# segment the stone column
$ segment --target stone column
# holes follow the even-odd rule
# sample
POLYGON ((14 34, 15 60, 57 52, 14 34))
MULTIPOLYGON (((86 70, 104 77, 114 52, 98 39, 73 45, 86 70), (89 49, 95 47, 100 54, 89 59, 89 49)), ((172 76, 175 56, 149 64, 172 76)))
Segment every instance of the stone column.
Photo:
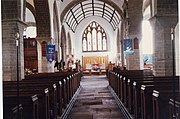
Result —
POLYGON ((37 47, 38 51, 38 71, 39 73, 44 72, 54 72, 54 60, 52 63, 48 62, 47 58, 45 57, 47 56, 42 56, 42 41, 46 41, 47 43, 51 43, 51 38, 43 37, 38 37, 36 38, 38 43, 37 47))
POLYGON ((176 59, 175 57, 176 61, 176 75, 180 75, 180 45, 179 32, 179 23, 178 23, 175 29, 175 53, 176 59))
POLYGON ((10 81, 17 80, 17 50, 16 45, 15 34, 18 32, 20 34, 18 50, 18 60, 19 80, 23 79, 24 77, 24 54, 23 39, 23 35, 24 29, 26 26, 26 24, 22 21, 20 20, 23 20, 21 13, 24 13, 24 11, 21 11, 21 7, 19 6, 23 6, 20 1, 14 0, 2 0, 2 50, 3 76, 3 80, 10 81))
POLYGON ((153 47, 154 45, 153 53, 154 51, 153 58, 153 64, 154 74, 157 76, 172 76, 172 71, 173 67, 172 62, 172 49, 171 32, 171 28, 175 28, 175 27, 177 23, 177 17, 161 16, 154 16, 156 17, 152 17, 150 20, 152 26, 153 32, 153 47))
POLYGON ((18 50, 18 60, 19 68, 18 66, 19 72, 19 80, 23 79, 24 77, 24 55, 23 38, 23 32, 26 25, 23 22, 15 20, 16 21, 5 21, 5 19, 2 23, 2 54, 3 72, 3 80, 7 80, 9 81, 16 80, 17 78, 17 52, 16 43, 15 34, 18 32, 20 35, 18 50))
POLYGON ((139 43, 142 37, 142 33, 141 29, 143 17, 142 12, 142 6, 143 0, 129 0, 128 3, 127 11, 129 11, 126 14, 126 18, 128 18, 127 21, 128 19, 128 24, 125 26, 128 27, 128 38, 132 38, 134 42, 134 39, 136 40, 135 42, 137 42, 133 44, 134 46, 134 54, 128 55, 126 55, 127 69, 130 70, 139 70, 140 68, 140 56, 139 47, 139 43))

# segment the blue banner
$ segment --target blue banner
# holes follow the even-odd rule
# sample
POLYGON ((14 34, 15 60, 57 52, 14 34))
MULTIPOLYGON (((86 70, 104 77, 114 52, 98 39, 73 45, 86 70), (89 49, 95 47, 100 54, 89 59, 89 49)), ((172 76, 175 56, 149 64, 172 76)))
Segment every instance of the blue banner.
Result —
POLYGON ((124 54, 133 54, 134 53, 133 48, 133 43, 132 39, 124 39, 123 43, 124 49, 124 54))
POLYGON ((153 63, 152 60, 152 54, 143 54, 143 58, 144 64, 152 64, 153 63))
POLYGON ((55 45, 53 45, 49 44, 48 46, 47 44, 46 51, 46 57, 47 59, 50 63, 56 59, 56 56, 55 45))

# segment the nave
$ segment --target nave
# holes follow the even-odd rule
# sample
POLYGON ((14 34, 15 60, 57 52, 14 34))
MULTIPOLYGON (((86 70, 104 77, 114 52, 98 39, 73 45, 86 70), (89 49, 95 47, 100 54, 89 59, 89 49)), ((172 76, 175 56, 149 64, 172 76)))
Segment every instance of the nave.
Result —
POLYGON ((125 119, 116 102, 114 98, 110 92, 108 88, 109 84, 108 80, 107 80, 105 75, 101 76, 86 76, 82 77, 81 82, 81 90, 77 97, 74 105, 69 115, 68 119, 125 119))
POLYGON ((144 74, 142 70, 121 70, 117 68, 114 68, 113 71, 108 72, 107 78, 105 75, 88 76, 84 76, 79 72, 67 72, 45 73, 41 73, 27 76, 26 78, 21 81, 20 80, 18 86, 16 81, 3 81, 3 103, 4 109, 3 113, 4 119, 122 119, 126 118, 127 119, 179 119, 180 111, 180 103, 179 76, 156 76, 144 74))

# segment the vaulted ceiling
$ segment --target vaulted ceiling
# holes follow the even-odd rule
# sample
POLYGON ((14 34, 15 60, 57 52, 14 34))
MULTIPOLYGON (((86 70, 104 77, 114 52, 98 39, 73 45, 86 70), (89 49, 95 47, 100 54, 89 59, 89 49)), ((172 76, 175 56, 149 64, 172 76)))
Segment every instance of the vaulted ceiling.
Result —
POLYGON ((97 16, 103 18, 109 22, 114 30, 115 30, 119 23, 120 23, 122 15, 117 9, 118 8, 113 7, 113 5, 108 3, 101 0, 86 0, 84 1, 78 2, 78 3, 73 5, 67 12, 64 18, 64 20, 71 29, 74 32, 79 23, 84 19, 88 17, 95 16, 97 16))
MULTIPOLYGON (((74 33, 76 29, 76 28, 80 23, 80 22, 86 18, 93 16, 101 17, 109 22, 114 30, 116 29, 123 17, 122 7, 124 0, 67 0, 60 3, 62 4, 61 9, 62 9, 60 19, 61 17, 61 22, 65 22, 70 28, 74 33)), ((34 7, 34 0, 26 0, 28 4, 32 5, 32 7, 34 7)), ((34 8, 31 10, 35 15, 35 11, 33 12, 34 8)))

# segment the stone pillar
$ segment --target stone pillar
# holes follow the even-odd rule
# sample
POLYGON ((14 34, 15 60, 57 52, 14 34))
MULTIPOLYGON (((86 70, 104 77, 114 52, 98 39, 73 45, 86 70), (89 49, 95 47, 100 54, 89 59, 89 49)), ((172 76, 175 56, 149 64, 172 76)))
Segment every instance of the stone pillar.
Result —
POLYGON ((135 39, 136 39, 136 43, 134 43, 134 54, 128 55, 126 55, 127 69, 130 70, 139 70, 140 68, 140 56, 139 47, 139 43, 142 37, 142 33, 141 29, 143 16, 142 13, 142 8, 143 0, 129 0, 128 2, 127 9, 126 18, 128 18, 127 20, 128 24, 126 25, 126 29, 128 26, 128 37, 134 40, 135 39))
POLYGON ((21 20, 21 13, 25 11, 21 11, 21 2, 20 2, 16 0, 11 0, 5 1, 7 0, 2 0, 2 50, 3 76, 3 80, 8 81, 13 81, 17 80, 17 50, 16 45, 15 34, 18 32, 20 34, 18 50, 18 64, 19 76, 19 80, 23 79, 24 77, 24 54, 23 39, 23 35, 24 29, 26 26, 26 24, 22 21, 21 20))
POLYGON ((39 73, 44 72, 54 72, 54 62, 51 63, 47 61, 49 60, 46 59, 46 56, 42 56, 42 41, 46 41, 48 43, 52 42, 50 40, 50 38, 47 38, 43 37, 45 38, 39 37, 38 37, 36 38, 38 43, 37 47, 38 51, 38 71, 39 73))
POLYGON ((175 28, 175 27, 177 23, 177 17, 161 16, 155 16, 157 17, 152 17, 150 20, 152 26, 153 32, 153 38, 154 42, 153 43, 154 47, 153 52, 154 52, 153 57, 153 64, 154 74, 157 76, 172 76, 172 71, 173 67, 172 62, 172 49, 171 32, 171 28, 175 28))
POLYGON ((180 76, 180 45, 179 32, 179 23, 178 23, 175 29, 175 53, 176 59, 175 57, 176 61, 176 75, 180 76))

